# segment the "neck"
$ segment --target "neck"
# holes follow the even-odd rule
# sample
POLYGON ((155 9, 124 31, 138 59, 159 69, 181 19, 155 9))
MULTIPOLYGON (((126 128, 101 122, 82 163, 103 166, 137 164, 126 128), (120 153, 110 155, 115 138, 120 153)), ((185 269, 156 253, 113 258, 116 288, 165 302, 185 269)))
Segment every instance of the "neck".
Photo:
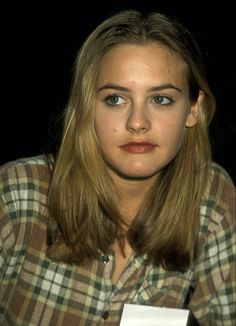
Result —
POLYGON ((116 199, 121 215, 126 223, 130 224, 138 212, 142 205, 146 195, 151 188, 154 184, 156 180, 156 177, 153 177, 145 179, 126 179, 119 176, 112 172, 111 177, 114 183, 115 189, 115 193, 116 199))

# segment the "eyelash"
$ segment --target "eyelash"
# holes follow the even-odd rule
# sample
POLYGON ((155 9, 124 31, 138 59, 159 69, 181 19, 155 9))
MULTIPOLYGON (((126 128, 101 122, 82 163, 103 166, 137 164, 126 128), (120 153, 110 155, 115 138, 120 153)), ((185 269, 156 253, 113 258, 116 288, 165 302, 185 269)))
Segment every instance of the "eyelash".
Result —
POLYGON ((152 102, 153 100, 155 105, 156 104, 162 106, 168 106, 174 103, 174 101, 171 97, 162 95, 157 94, 159 95, 154 95, 152 98, 152 102), (158 98, 163 100, 167 100, 169 102, 164 104, 162 103, 155 103, 155 98, 158 98))
MULTIPOLYGON (((127 102, 122 96, 116 94, 112 94, 105 97, 104 101, 107 105, 112 107, 116 107, 123 104, 127 102), (113 103, 114 104, 110 103, 109 104, 109 100, 113 99, 111 98, 115 99, 114 98, 118 99, 119 98, 123 100, 123 103, 119 104, 113 103)), ((159 106, 161 106, 165 107, 170 105, 174 103, 174 101, 171 97, 158 94, 159 95, 155 95, 150 99, 152 100, 150 101, 159 106), (164 100, 169 102, 164 104, 162 103, 157 103, 156 104, 155 99, 164 100)))
POLYGON ((104 102, 109 106, 115 107, 121 105, 119 104, 113 104, 109 103, 109 100, 116 98, 121 98, 124 102, 125 104, 126 100, 121 96, 116 94, 111 94, 113 95, 109 95, 105 97, 104 102))

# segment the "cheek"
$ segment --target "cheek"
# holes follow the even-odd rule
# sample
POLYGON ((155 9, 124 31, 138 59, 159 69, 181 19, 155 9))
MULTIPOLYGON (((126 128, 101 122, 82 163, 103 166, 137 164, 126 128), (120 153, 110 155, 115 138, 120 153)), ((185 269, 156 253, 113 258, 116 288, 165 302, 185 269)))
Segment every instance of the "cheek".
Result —
POLYGON ((163 143, 165 143, 169 146, 171 146, 175 147, 180 145, 184 134, 185 126, 185 118, 183 117, 180 118, 172 119, 171 121, 167 121, 163 122, 163 123, 160 128, 161 128, 161 132, 162 138, 163 143))
POLYGON ((121 127, 116 119, 107 117, 108 116, 99 116, 95 117, 95 130, 98 138, 101 143, 101 144, 105 145, 113 142, 114 140, 114 136, 118 134, 121 130, 121 127))
POLYGON ((96 115, 95 113, 95 129, 98 137, 102 137, 104 135, 108 135, 115 134, 121 131, 122 129, 122 122, 120 118, 111 114, 105 114, 99 110, 98 111, 96 115))

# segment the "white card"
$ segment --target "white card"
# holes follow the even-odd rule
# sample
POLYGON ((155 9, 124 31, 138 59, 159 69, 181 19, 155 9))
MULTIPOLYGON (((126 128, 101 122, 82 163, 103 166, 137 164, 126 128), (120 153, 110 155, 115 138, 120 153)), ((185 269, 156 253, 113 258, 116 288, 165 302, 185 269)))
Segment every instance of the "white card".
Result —
POLYGON ((163 308, 143 305, 125 304, 122 314, 120 326, 186 326, 188 322, 189 310, 183 309, 163 308))

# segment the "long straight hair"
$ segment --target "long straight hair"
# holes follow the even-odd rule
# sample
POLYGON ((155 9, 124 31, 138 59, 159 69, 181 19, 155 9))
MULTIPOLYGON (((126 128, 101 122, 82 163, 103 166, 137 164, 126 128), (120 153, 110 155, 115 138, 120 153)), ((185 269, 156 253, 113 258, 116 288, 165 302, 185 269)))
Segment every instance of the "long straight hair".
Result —
POLYGON ((174 18, 160 13, 152 13, 145 15, 133 9, 115 14, 100 24, 89 36, 79 51, 74 68, 74 76, 69 100, 64 115, 64 128, 60 147, 55 159, 48 199, 48 205, 50 218, 49 229, 48 256, 56 260, 80 264, 99 257, 102 252, 110 253, 113 242, 119 237, 124 223, 112 195, 112 186, 95 131, 94 125, 95 87, 100 60, 112 47, 122 44, 135 44, 144 45, 150 42, 160 43, 181 56, 186 65, 186 74, 191 102, 196 103, 200 89, 205 95, 199 109, 198 124, 192 128, 186 128, 181 146, 175 158, 160 172, 156 182, 134 220, 127 233, 128 240, 134 251, 139 255, 147 254, 148 263, 159 264, 169 270, 185 270, 196 256, 197 251, 200 214, 199 210, 206 183, 209 163, 211 159, 211 149, 208 134, 208 127, 215 110, 215 99, 208 85, 202 57, 192 34, 174 18))

